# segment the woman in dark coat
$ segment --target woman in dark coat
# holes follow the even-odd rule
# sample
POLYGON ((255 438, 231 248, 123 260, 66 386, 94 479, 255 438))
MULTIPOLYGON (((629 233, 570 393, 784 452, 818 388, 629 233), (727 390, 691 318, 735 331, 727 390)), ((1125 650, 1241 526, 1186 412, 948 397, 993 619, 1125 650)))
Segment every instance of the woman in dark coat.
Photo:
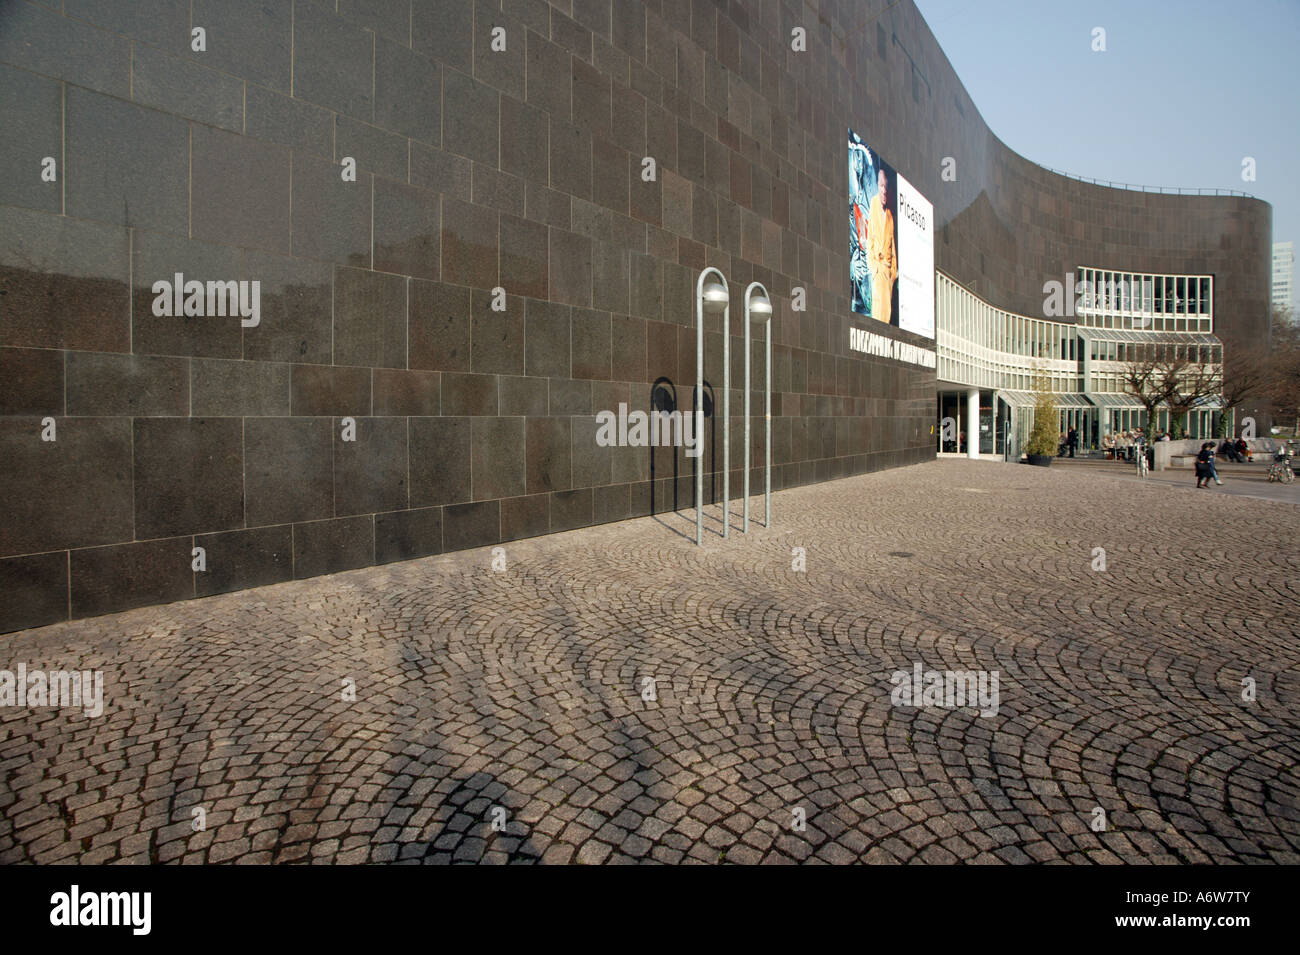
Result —
POLYGON ((1213 475, 1212 463, 1213 451, 1213 444, 1209 442, 1204 442, 1196 458, 1195 468, 1198 488, 1209 486, 1209 481, 1213 475))

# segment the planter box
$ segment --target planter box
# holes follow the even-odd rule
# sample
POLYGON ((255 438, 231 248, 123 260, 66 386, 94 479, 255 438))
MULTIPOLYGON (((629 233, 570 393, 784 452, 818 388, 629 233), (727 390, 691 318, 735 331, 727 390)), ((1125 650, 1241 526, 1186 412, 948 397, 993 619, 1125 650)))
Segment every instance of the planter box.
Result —
POLYGON ((1051 455, 1032 455, 1027 455, 1027 461, 1029 465, 1044 467, 1048 467, 1052 464, 1053 458, 1051 455))

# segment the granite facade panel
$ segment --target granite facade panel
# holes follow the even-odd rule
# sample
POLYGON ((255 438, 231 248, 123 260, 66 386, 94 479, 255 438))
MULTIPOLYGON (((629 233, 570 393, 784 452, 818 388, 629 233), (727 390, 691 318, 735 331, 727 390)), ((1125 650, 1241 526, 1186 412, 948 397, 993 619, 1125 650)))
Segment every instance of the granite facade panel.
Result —
POLYGON ((468 285, 476 288, 491 289, 497 285, 499 258, 499 213, 493 209, 443 197, 441 244, 443 281, 459 285, 468 285))
POLYGON ((429 556, 442 552, 442 527, 443 509, 439 507, 424 507, 375 515, 375 563, 380 564, 429 556))
MULTIPOLYGON (((66 17, 51 7, 19 0, 0 4, 0 62, 122 98, 130 97, 130 39, 117 34, 122 26, 128 26, 156 39, 158 27, 174 20, 157 17, 159 0, 140 6, 138 19, 113 0, 73 0, 66 17), (86 13, 92 9, 98 12, 96 24, 77 18, 77 12, 86 13)), ((173 1, 166 6, 179 14, 178 5, 173 1)), ((175 35, 164 31, 163 37, 175 35)))
POLYGON ((68 554, 63 551, 4 559, 0 559, 0 590, 6 597, 0 605, 0 633, 33 627, 37 627, 68 619, 68 554))
POLYGON ((297 524, 293 525, 293 570, 295 580, 371 565, 375 562, 374 519, 372 515, 297 524))
POLYGON ((63 415, 65 410, 64 352, 45 349, 0 348, 0 415, 63 415))
POLYGON ((319 156, 332 158, 334 147, 334 113, 301 100, 250 83, 245 88, 245 133, 250 137, 276 143, 319 156))
POLYGON ((63 189, 59 180, 32 173, 42 167, 48 157, 58 160, 63 154, 63 88, 61 83, 46 77, 6 66, 0 66, 0 116, 4 117, 6 134, 0 141, 0 204, 21 206, 56 214, 63 212, 63 189))
POLYGON ((408 314, 409 362, 410 368, 458 372, 467 372, 470 368, 470 290, 466 287, 416 279, 411 281, 410 304, 408 314))
MULTIPOLYGON (((338 516, 399 510, 408 506, 408 430, 406 418, 397 417, 372 418, 355 418, 355 434, 349 441, 335 436, 333 469, 334 473, 334 510, 338 516)), ((334 433, 340 436, 341 430, 336 420, 334 433)))
POLYGON ((441 375, 436 372, 387 369, 373 369, 373 413, 377 416, 438 416, 441 412, 441 375))
POLYGON ((76 618, 119 612, 137 607, 171 602, 195 596, 194 574, 191 568, 192 537, 164 539, 71 550, 70 555, 70 593, 71 617, 76 618))
POLYGON ((245 136, 197 125, 192 129, 191 188, 190 202, 193 238, 205 241, 287 254, 290 246, 290 151, 282 146, 260 142, 245 136))
POLYGON ((495 500, 449 506, 444 509, 444 550, 456 550, 497 544, 501 539, 501 501, 495 500))
POLYGON ((332 10, 312 2, 295 2, 293 13, 293 83, 295 96, 346 115, 367 120, 371 118, 373 105, 375 39, 374 34, 334 14, 332 10))
MULTIPOLYGON (((224 316, 178 313, 175 304, 178 274, 183 294, 189 282, 226 282, 241 278, 241 256, 236 248, 137 230, 133 235, 132 350, 137 354, 148 354, 238 359, 242 356, 242 318, 228 314, 224 316), (169 307, 166 299, 174 299, 169 307)), ((204 295, 202 311, 206 311, 206 299, 204 295)))
POLYGON ((333 268, 327 263, 278 256, 250 250, 243 254, 240 278, 259 282, 261 319, 257 327, 243 329, 243 358, 247 360, 327 364, 332 359, 333 268))
POLYGON ((145 45, 136 45, 132 51, 132 98, 135 102, 209 125, 242 132, 244 120, 244 80, 180 57, 168 55, 145 45))
POLYGON ((244 470, 242 421, 236 418, 136 418, 134 422, 133 455, 135 533, 138 540, 236 528, 244 524, 244 470))
POLYGON ((0 419, 0 482, 6 490, 0 497, 0 556, 18 555, 133 540, 132 482, 132 419, 123 417, 55 418, 52 440, 45 440, 46 425, 40 417, 13 417, 0 419))
POLYGON ((499 160, 500 144, 500 94, 497 89, 455 70, 446 70, 443 76, 444 112, 442 126, 442 146, 448 151, 476 162, 484 163, 495 168, 499 160))
POLYGON ((471 451, 472 499, 477 500, 490 500, 522 495, 525 489, 525 458, 520 452, 524 447, 525 433, 525 419, 521 417, 476 417, 471 420, 471 451))
POLYGON ((129 283, 131 237, 125 228, 47 215, 35 211, 0 206, 0 290, 4 303, 4 321, 0 323, 0 345, 130 352, 132 343, 129 283))
POLYGON ((317 416, 324 415, 334 416, 363 415, 371 413, 371 384, 372 374, 370 368, 293 365, 291 377, 291 406, 293 415, 317 416))
POLYGON ((441 69, 437 63, 413 52, 399 43, 380 38, 376 42, 374 122, 378 126, 435 146, 441 144, 441 69))
POLYGON ((67 353, 65 366, 67 414, 83 416, 105 415, 185 417, 190 413, 189 360, 139 355, 105 354, 73 351, 67 353))
POLYGON ((374 185, 373 230, 373 268, 379 271, 396 273, 436 281, 440 276, 440 247, 441 221, 440 198, 437 192, 376 177, 374 185))
POLYGON ((501 541, 507 541, 543 535, 549 533, 550 519, 550 496, 545 494, 539 494, 508 499, 500 501, 501 541))
POLYGON ((470 463, 471 443, 471 419, 467 417, 449 417, 435 418, 413 417, 410 421, 410 501, 412 508, 465 502, 471 499, 470 463))
POLYGON ((291 525, 283 525, 195 536, 195 546, 203 548, 205 569, 194 573, 195 596, 204 596, 278 583, 293 579, 293 542, 291 525))
POLYGON ((330 418, 282 418, 244 418, 244 477, 246 524, 250 527, 323 519, 334 515, 333 482, 333 453, 335 440, 330 418))
POLYGON ((189 230, 189 123, 181 117, 150 109, 70 85, 66 93, 65 209, 69 216, 187 236, 189 230))
POLYGON ((403 276, 359 269, 336 268, 334 279, 334 359, 337 364, 364 366, 370 368, 404 368, 407 364, 407 296, 408 280, 403 276))
POLYGON ((449 4, 441 0, 411 0, 411 29, 412 48, 416 52, 468 74, 473 71, 474 31, 474 6, 469 2, 449 4))
MULTIPOLYGON (((206 50, 196 53, 188 42, 189 16, 182 19, 180 47, 192 57, 208 65, 261 86, 286 93, 290 90, 292 48, 293 0, 192 0, 192 22, 205 28, 209 38, 206 50)), ((184 0, 177 4, 184 9, 184 0)))
POLYGON ((355 181, 344 180, 342 164, 294 153, 292 164, 292 253, 296 256, 325 260, 361 268, 371 267, 372 233, 372 188, 369 174, 358 170, 355 181))
POLYGON ((291 413, 291 368, 288 364, 250 361, 231 361, 211 359, 194 359, 188 362, 190 412, 196 415, 213 417, 286 416, 291 413))

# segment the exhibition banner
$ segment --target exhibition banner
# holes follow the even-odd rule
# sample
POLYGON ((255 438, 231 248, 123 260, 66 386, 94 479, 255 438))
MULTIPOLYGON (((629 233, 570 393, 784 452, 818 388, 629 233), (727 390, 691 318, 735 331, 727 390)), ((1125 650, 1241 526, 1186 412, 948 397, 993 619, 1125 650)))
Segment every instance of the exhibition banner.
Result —
POLYGON ((848 130, 850 225, 850 299, 851 311, 929 338, 934 338, 934 206, 863 141, 852 129, 848 130))

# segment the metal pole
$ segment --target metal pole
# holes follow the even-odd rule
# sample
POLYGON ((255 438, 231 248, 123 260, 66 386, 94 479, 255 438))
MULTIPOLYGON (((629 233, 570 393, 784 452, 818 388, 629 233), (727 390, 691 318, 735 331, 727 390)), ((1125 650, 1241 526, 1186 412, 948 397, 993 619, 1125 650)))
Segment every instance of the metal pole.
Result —
POLYGON ((771 332, 771 308, 770 297, 765 287, 760 282, 753 282, 747 287, 744 297, 745 321, 744 340, 745 344, 744 447, 745 451, 743 491, 744 496, 743 517, 743 529, 747 534, 749 521, 751 426, 750 415, 751 365, 751 325, 753 320, 751 306, 755 291, 761 291, 765 313, 764 318, 766 338, 765 397, 765 527, 770 527, 771 493, 771 357, 772 353, 771 332))
POLYGON ((698 453, 695 459, 696 481, 696 538, 697 546, 702 546, 703 530, 703 479, 702 462, 704 450, 703 435, 703 378, 704 356, 703 321, 703 285, 708 270, 703 270, 697 282, 697 357, 695 391, 695 402, 693 431, 698 453))
POLYGON ((742 529, 745 534, 749 532, 750 463, 751 458, 750 443, 751 428, 750 415, 751 365, 751 331, 749 313, 750 312, 748 288, 745 299, 744 346, 744 396, 743 400, 744 418, 743 492, 743 512, 742 529))
POLYGON ((772 324, 770 314, 766 320, 765 416, 765 450, 766 454, 765 471, 765 528, 770 528, 771 520, 771 478, 772 460, 771 415, 772 383, 772 324))
MULTIPOLYGON (((695 414, 694 433, 697 451, 695 460, 696 476, 696 545, 702 545, 703 535, 703 470, 701 466, 705 448, 704 441, 703 389, 704 383, 704 307, 703 296, 705 279, 711 273, 716 275, 724 290, 728 288, 725 277, 717 268, 709 267, 702 270, 697 281, 696 303, 697 307, 697 356, 695 394, 695 414)), ((724 356, 728 355, 727 348, 727 336, 729 332, 729 300, 723 311, 724 335, 724 356)), ((724 420, 724 456, 726 451, 727 430, 724 420)), ((729 367, 724 381, 729 385, 729 367)), ((724 404, 729 401, 724 390, 724 404)), ((729 404, 725 404, 724 415, 729 409, 729 404)), ((727 490, 724 476, 724 495, 727 490)), ((724 520, 724 537, 726 525, 724 520)))
POLYGON ((724 443, 723 464, 723 484, 724 498, 722 514, 723 524, 722 536, 728 539, 730 518, 729 509, 730 502, 729 491, 729 431, 730 417, 729 413, 730 379, 729 342, 730 338, 729 317, 729 302, 723 313, 723 361, 724 365, 723 382, 723 439, 724 443))

